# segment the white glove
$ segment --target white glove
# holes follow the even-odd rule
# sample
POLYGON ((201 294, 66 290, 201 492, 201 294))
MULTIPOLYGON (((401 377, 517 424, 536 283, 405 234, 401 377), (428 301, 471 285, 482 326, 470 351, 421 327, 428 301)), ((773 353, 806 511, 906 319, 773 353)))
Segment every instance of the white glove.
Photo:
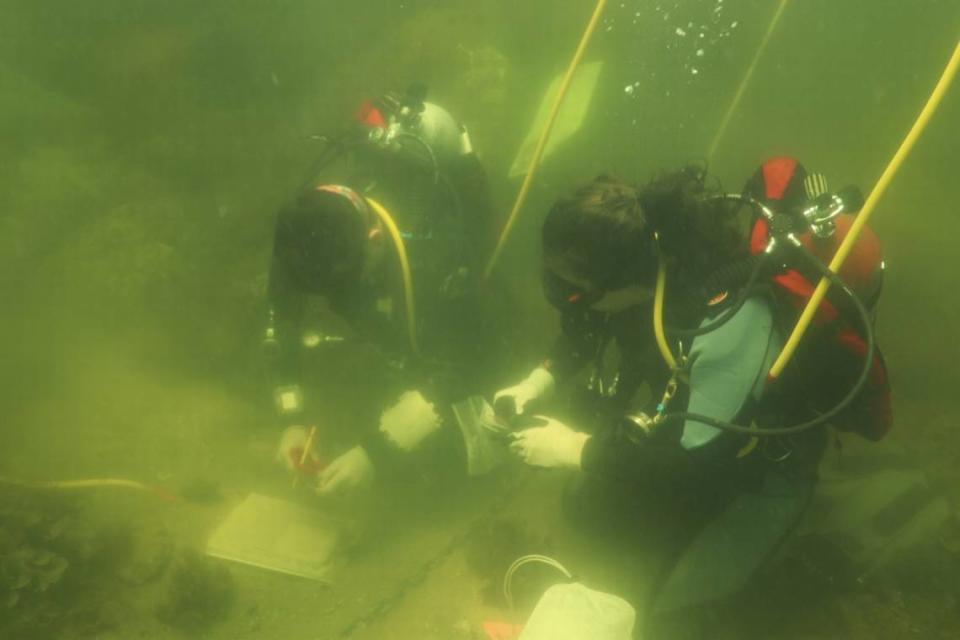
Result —
POLYGON ((356 446, 339 456, 328 466, 320 474, 317 490, 318 494, 330 494, 351 491, 369 485, 374 478, 375 468, 366 451, 361 446, 356 446))
POLYGON ((528 377, 518 384, 501 390, 494 394, 494 406, 503 398, 513 398, 515 409, 517 415, 523 414, 528 403, 534 400, 549 396, 555 387, 555 378, 546 368, 538 367, 531 372, 528 377))
POLYGON ((282 434, 276 455, 277 461, 281 463, 290 471, 297 471, 307 474, 315 474, 320 467, 320 462, 316 447, 316 441, 312 444, 311 449, 302 465, 300 464, 308 438, 308 431, 305 427, 297 425, 286 428, 282 434))
POLYGON ((559 421, 543 416, 535 416, 541 420, 546 421, 545 425, 524 430, 514 434, 510 449, 524 462, 534 467, 580 469, 583 448, 589 438, 588 434, 577 432, 559 421))
POLYGON ((429 403, 419 391, 409 391, 402 394, 396 403, 381 414, 379 429, 393 444, 403 451, 409 451, 415 448, 429 435, 439 428, 441 420, 435 409, 433 404, 429 403))

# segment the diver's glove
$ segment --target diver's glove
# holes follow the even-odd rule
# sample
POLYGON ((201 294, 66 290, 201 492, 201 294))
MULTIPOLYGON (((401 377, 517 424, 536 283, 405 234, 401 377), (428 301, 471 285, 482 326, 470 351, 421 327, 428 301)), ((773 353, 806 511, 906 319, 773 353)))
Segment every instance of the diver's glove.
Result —
POLYGON ((527 465, 550 468, 580 469, 583 449, 586 442, 589 438, 588 434, 575 431, 566 425, 554 419, 543 416, 535 416, 545 425, 528 429, 514 433, 510 449, 527 465))
POLYGON ((420 391, 412 390, 402 394, 394 405, 388 408, 380 415, 379 432, 394 446, 401 451, 407 452, 416 448, 432 433, 441 427, 441 420, 433 404, 427 401, 420 391))
POLYGON ((283 431, 276 455, 277 460, 289 470, 311 475, 315 474, 323 467, 316 450, 316 443, 313 444, 305 459, 303 454, 308 440, 308 431, 305 427, 297 425, 289 427, 283 431), (300 463, 303 458, 303 464, 300 463))
POLYGON ((361 446, 356 446, 339 456, 324 469, 320 475, 317 487, 317 494, 332 494, 352 491, 367 486, 374 480, 375 468, 367 452, 361 446))
POLYGON ((500 390, 494 394, 494 407, 498 414, 507 417, 523 414, 528 404, 535 400, 547 397, 551 394, 555 387, 555 378, 546 368, 538 367, 531 372, 523 381, 516 385, 500 390))

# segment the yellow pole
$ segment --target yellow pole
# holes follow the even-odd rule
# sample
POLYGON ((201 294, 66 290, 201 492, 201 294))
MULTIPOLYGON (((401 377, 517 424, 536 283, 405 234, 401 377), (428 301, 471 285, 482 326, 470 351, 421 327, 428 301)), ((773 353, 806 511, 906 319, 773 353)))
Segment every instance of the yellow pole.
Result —
POLYGON ((559 88, 558 93, 536 147, 523 183, 492 255, 483 274, 485 280, 489 278, 502 252, 503 248, 527 196, 564 98, 568 90, 575 72, 583 56, 604 8, 607 0, 599 0, 559 88))
POLYGON ((367 196, 367 202, 387 229, 395 248, 400 265, 403 282, 408 333, 408 337, 412 352, 416 355, 420 355, 415 322, 415 313, 412 275, 406 250, 400 231, 390 213, 379 203, 367 196))
POLYGON ((773 16, 765 34, 739 86, 732 99, 710 146, 707 155, 708 162, 712 161, 715 154, 729 125, 733 115, 738 108, 746 88, 750 81, 757 65, 760 60, 789 0, 781 0, 773 16))
MULTIPOLYGON (((913 126, 879 179, 829 265, 830 271, 838 272, 855 243, 861 230, 867 222, 890 183, 931 118, 948 88, 960 65, 960 41, 958 41, 953 53, 935 88, 913 126)), ((812 320, 830 285, 830 280, 822 278, 807 304, 786 344, 770 371, 770 379, 775 379, 782 373, 812 320)))

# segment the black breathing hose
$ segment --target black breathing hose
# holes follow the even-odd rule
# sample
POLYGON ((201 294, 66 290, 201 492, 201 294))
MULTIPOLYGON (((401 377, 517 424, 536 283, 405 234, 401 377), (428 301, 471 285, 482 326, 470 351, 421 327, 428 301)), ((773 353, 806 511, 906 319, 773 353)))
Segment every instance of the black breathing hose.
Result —
POLYGON ((365 140, 350 140, 348 135, 341 135, 335 138, 328 138, 324 140, 327 145, 316 160, 310 165, 305 178, 300 184, 300 190, 306 190, 316 186, 315 183, 318 177, 332 162, 352 148, 361 146, 365 144, 365 140))
MULTIPOLYGON (((773 437, 799 433, 823 425, 847 408, 860 392, 866 383, 870 373, 875 352, 875 338, 869 313, 859 298, 836 273, 832 272, 829 268, 814 256, 804 246, 794 246, 797 250, 823 277, 828 278, 833 286, 838 288, 849 298, 858 314, 863 328, 866 345, 866 355, 862 369, 855 383, 847 394, 831 409, 806 422, 779 428, 752 428, 730 423, 699 414, 687 412, 665 413, 659 419, 664 422, 683 420, 701 423, 726 431, 757 437, 773 437)), ((723 317, 724 321, 730 318, 723 317)))
POLYGON ((436 154, 432 147, 421 137, 411 133, 401 132, 396 134, 395 139, 403 138, 411 140, 419 145, 426 151, 427 159, 430 165, 433 175, 433 179, 435 184, 439 183, 440 179, 440 170, 436 154))
MULTIPOLYGON (((748 261, 753 262, 752 270, 745 284, 741 289, 734 304, 720 316, 705 326, 697 328, 680 328, 668 326, 666 331, 670 334, 681 337, 694 337, 704 335, 720 328, 736 315, 750 296, 753 288, 764 269, 771 259, 771 255, 765 252, 757 256, 752 256, 748 261)), ((730 286, 734 283, 725 282, 720 278, 718 284, 725 288, 730 286)))

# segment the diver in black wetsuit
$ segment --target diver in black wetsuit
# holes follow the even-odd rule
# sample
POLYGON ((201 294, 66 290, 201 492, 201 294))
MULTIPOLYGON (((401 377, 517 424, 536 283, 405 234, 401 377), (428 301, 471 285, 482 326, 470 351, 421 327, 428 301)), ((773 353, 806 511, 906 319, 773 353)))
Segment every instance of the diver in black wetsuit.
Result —
POLYGON ((809 501, 826 438, 822 426, 787 437, 753 438, 692 420, 654 425, 649 417, 661 410, 705 415, 722 422, 769 428, 795 424, 818 414, 805 393, 810 371, 794 371, 789 383, 767 388, 767 374, 785 339, 785 315, 771 287, 710 289, 704 286, 714 274, 750 257, 750 245, 738 228, 735 212, 725 200, 711 198, 701 171, 690 169, 663 176, 642 189, 603 176, 553 205, 542 227, 543 279, 547 298, 563 313, 563 332, 550 356, 521 383, 496 393, 495 403, 500 411, 526 413, 615 341, 620 351, 620 377, 607 386, 607 408, 569 426, 556 418, 540 416, 541 425, 516 433, 512 450, 531 466, 573 469, 579 472, 564 500, 572 523, 606 535, 616 533, 630 546, 645 538, 664 550, 670 568, 658 582, 653 610, 664 615, 736 592, 791 532, 809 501), (665 262, 670 291, 665 312, 668 327, 705 327, 743 296, 746 302, 720 327, 679 343, 684 361, 675 395, 660 397, 671 372, 658 356, 652 328, 652 305, 660 258, 665 262), (630 406, 643 381, 651 386, 646 406, 630 406))
POLYGON ((405 96, 392 94, 363 106, 351 133, 333 142, 340 165, 325 167, 324 176, 336 176, 336 182, 318 178, 280 211, 277 220, 268 289, 271 316, 266 335, 273 354, 274 400, 284 432, 278 456, 289 467, 316 474, 319 492, 336 492, 366 483, 377 473, 384 476, 404 465, 402 452, 420 448, 424 441, 450 436, 449 403, 478 390, 479 375, 492 369, 496 329, 478 291, 479 263, 494 236, 485 176, 464 128, 444 109, 424 100, 423 90, 414 86, 405 96), (373 363, 339 367, 320 382, 308 381, 313 362, 333 360, 351 342, 374 346, 373 363), (331 414, 331 395, 342 396, 344 387, 368 387, 369 393, 361 392, 354 414, 338 417, 331 414), (321 425, 311 451, 304 457, 309 424, 321 425), (353 430, 329 424, 340 421, 366 423, 353 430), (402 273, 408 265, 412 283, 402 273))

